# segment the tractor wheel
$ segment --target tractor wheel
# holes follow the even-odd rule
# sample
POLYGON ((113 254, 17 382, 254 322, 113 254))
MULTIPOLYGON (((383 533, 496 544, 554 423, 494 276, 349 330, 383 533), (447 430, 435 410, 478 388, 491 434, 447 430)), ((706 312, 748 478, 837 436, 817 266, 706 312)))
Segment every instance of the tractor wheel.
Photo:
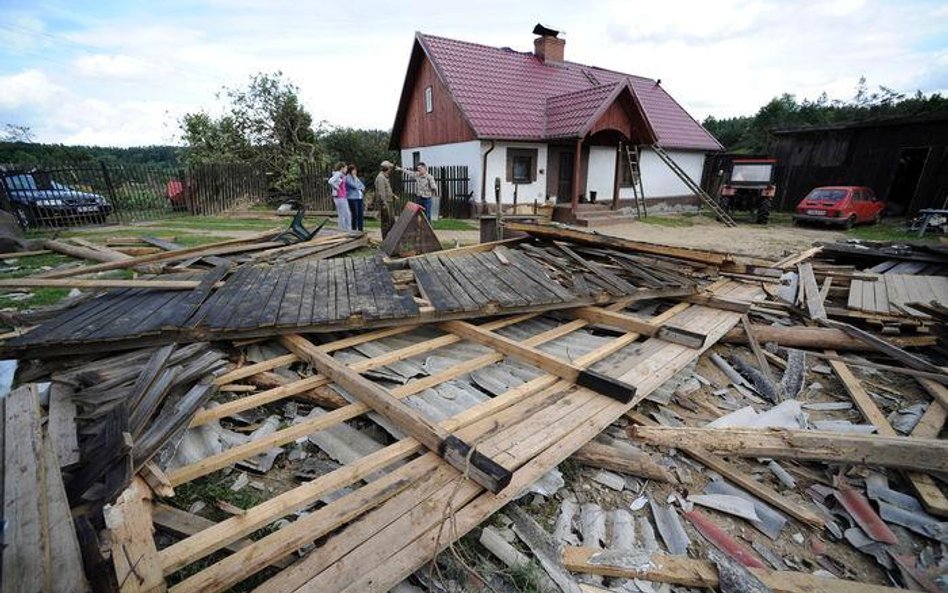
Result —
POLYGON ((762 198, 758 205, 756 215, 756 222, 759 224, 768 224, 772 206, 772 200, 769 198, 762 198))
POLYGON ((844 230, 848 230, 852 229, 856 222, 856 217, 855 215, 851 215, 846 221, 844 224, 844 230))

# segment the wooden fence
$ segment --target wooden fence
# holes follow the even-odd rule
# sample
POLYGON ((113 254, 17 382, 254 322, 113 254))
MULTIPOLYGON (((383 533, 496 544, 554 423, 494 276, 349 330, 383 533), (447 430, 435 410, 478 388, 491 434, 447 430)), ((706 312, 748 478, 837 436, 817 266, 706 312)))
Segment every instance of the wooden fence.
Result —
MULTIPOLYGON (((433 166, 428 169, 438 184, 441 197, 440 201, 439 216, 446 218, 470 218, 473 214, 473 207, 468 170, 467 166, 433 166)), ((332 170, 306 165, 301 171, 301 202, 311 211, 332 214, 335 210, 328 180, 332 174, 332 170)), ((396 196, 395 208, 399 211, 415 192, 416 181, 396 170, 391 177, 391 183, 396 196)), ((372 207, 374 194, 374 179, 365 179, 367 190, 367 208, 372 207)))

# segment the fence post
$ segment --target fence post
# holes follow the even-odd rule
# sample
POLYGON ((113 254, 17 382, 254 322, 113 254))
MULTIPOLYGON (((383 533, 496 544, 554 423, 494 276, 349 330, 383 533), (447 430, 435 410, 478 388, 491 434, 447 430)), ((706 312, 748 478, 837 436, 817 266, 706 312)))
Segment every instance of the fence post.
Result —
POLYGON ((121 215, 121 210, 119 207, 111 177, 107 167, 104 161, 100 160, 99 162, 110 200, 117 218, 121 222, 125 222, 121 215))

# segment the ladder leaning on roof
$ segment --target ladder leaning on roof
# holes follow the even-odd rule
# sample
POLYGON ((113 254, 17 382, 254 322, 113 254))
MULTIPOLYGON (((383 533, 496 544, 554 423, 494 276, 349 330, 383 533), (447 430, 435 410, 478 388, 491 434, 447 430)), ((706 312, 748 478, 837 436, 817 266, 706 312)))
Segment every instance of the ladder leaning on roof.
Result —
POLYGON ((704 191, 671 157, 661 146, 655 144, 651 147, 659 158, 665 162, 669 167, 682 181, 692 192, 698 195, 704 205, 713 212, 719 221, 729 227, 736 227, 737 225, 733 219, 720 207, 716 200, 704 191))
POLYGON ((638 145, 632 146, 628 144, 620 144, 620 151, 623 146, 629 169, 635 209, 637 218, 641 219, 647 217, 647 211, 640 169, 640 151, 638 145))

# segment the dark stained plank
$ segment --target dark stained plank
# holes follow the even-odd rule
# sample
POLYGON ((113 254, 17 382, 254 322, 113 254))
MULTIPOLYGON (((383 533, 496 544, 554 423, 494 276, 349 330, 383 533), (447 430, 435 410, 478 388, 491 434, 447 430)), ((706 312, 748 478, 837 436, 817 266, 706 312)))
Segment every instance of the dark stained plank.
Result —
POLYGON ((83 341, 91 339, 97 334, 102 337, 111 335, 115 328, 126 331, 135 326, 147 316, 152 314, 174 296, 167 291, 154 291, 146 289, 134 289, 134 291, 114 307, 102 312, 99 316, 90 319, 83 327, 74 329, 68 338, 83 341))
POLYGON ((362 293, 362 279, 359 278, 355 269, 355 258, 348 257, 339 259, 346 273, 346 283, 351 317, 362 316, 364 317, 367 304, 362 293))
POLYGON ((549 277, 547 273, 536 261, 517 250, 510 249, 504 246, 497 247, 501 251, 514 266, 529 277, 557 296, 562 302, 573 300, 576 296, 558 282, 549 277))
POLYGON ((534 303, 553 303, 562 301, 561 296, 544 281, 546 276, 526 272, 514 264, 516 256, 509 256, 502 251, 503 257, 510 263, 506 264, 497 260, 497 266, 500 271, 509 282, 515 282, 522 287, 522 292, 526 292, 534 303))
POLYGON ((331 260, 319 260, 317 267, 317 272, 315 281, 316 289, 312 314, 311 319, 313 323, 325 323, 329 318, 331 305, 334 308, 332 301, 334 294, 330 289, 330 272, 331 260))
POLYGON ((379 255, 371 258, 364 258, 363 263, 373 292, 377 317, 381 319, 390 318, 397 318, 402 316, 402 311, 399 302, 393 298, 395 294, 394 285, 386 287, 382 273, 391 278, 379 255))
POLYGON ((218 307, 236 294, 231 288, 242 283, 244 278, 251 273, 253 268, 250 266, 245 266, 237 269, 227 280, 221 288, 215 289, 211 296, 207 299, 191 317, 187 323, 187 327, 192 328, 196 327, 204 322, 209 316, 212 311, 216 311, 218 307))
POLYGON ((457 257, 456 262, 459 266, 471 278, 475 278, 495 303, 502 307, 508 307, 514 305, 527 305, 528 301, 515 292, 512 293, 510 287, 489 268, 480 261, 476 253, 466 257, 457 257))
POLYGON ((303 289, 297 322, 298 326, 308 325, 311 322, 315 299, 317 295, 316 276, 318 261, 310 259, 302 261, 305 263, 305 269, 303 289))
POLYGON ((273 282, 268 280, 272 278, 273 270, 272 266, 260 265, 256 276, 241 289, 242 294, 239 301, 235 301, 230 317, 225 320, 224 327, 236 328, 241 327, 256 327, 258 318, 265 298, 272 292, 273 282))
MULTIPOLYGON (((358 281, 358 285, 363 304, 363 316, 367 319, 378 319, 381 317, 379 304, 375 289, 374 270, 370 267, 371 262, 368 258, 362 257, 351 258, 358 281)), ((391 317, 390 314, 385 317, 391 317)))
POLYGON ((451 312, 460 311, 464 308, 443 284, 440 278, 432 271, 427 257, 413 259, 410 264, 415 275, 416 281, 422 294, 438 312, 451 312))
POLYGON ((533 286, 521 281, 522 274, 517 274, 520 278, 512 277, 513 275, 509 270, 509 265, 503 265, 493 253, 479 253, 472 256, 492 277, 497 279, 498 283, 503 287, 502 293, 505 300, 501 302, 506 306, 513 304, 536 304, 535 297, 532 293, 533 286))
POLYGON ((256 322, 256 327, 270 327, 275 325, 277 321, 283 300, 285 296, 288 284, 291 278, 292 266, 297 265, 295 263, 288 265, 272 265, 273 275, 270 281, 272 288, 269 293, 265 290, 266 296, 262 303, 262 311, 256 322))
POLYGON ((298 325, 303 295, 305 289, 304 284, 306 277, 306 270, 307 266, 305 261, 298 261, 291 264, 284 264, 289 267, 288 273, 289 277, 286 286, 278 314, 276 324, 278 326, 294 326, 298 325))
POLYGON ((252 290, 265 271, 262 266, 250 266, 247 274, 224 285, 227 293, 222 301, 209 314, 206 325, 212 328, 226 328, 231 319, 240 320, 239 316, 252 308, 253 302, 249 305, 243 304, 247 299, 254 300, 255 294, 252 290))
POLYGON ((326 260, 332 263, 332 279, 336 294, 335 299, 335 304, 336 308, 335 315, 335 320, 343 320, 347 319, 351 316, 352 312, 349 302, 349 291, 347 283, 346 267, 343 259, 334 259, 326 260))
POLYGON ((92 300, 82 303, 24 335, 11 340, 10 344, 31 344, 44 343, 51 340, 58 341, 60 336, 69 336, 70 328, 80 326, 84 319, 97 315, 102 310, 110 308, 123 299, 132 289, 121 289, 112 291, 92 300))
POLYGON ((479 302, 468 294, 462 285, 449 273, 436 255, 429 255, 424 258, 429 270, 438 280, 445 290, 449 292, 454 299, 460 306, 460 310, 469 311, 475 311, 481 308, 479 302))
POLYGON ((476 279, 469 278, 467 274, 458 266, 453 257, 447 256, 437 258, 451 278, 463 288, 470 298, 476 302, 479 308, 483 308, 490 305, 492 301, 491 297, 480 288, 475 282, 476 279))

